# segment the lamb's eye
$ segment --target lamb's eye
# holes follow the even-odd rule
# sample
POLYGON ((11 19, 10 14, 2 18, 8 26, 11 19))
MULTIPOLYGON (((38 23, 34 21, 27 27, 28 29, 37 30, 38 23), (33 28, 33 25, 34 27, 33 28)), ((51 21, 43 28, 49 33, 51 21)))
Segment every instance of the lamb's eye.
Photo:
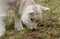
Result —
POLYGON ((30 19, 33 23, 33 18, 31 18, 30 19))

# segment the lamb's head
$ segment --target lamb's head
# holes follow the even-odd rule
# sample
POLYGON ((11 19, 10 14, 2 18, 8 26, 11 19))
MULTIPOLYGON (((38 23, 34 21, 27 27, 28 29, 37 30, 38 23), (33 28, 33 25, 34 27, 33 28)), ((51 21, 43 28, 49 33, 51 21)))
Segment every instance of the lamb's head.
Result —
POLYGON ((50 9, 48 7, 44 7, 39 5, 35 5, 32 10, 34 12, 29 12, 29 16, 31 21, 36 23, 40 22, 38 21, 42 19, 42 12, 50 9))
POLYGON ((41 7, 41 6, 37 5, 34 7, 34 5, 30 5, 24 8, 24 10, 23 9, 22 20, 24 24, 26 24, 30 29, 36 28, 41 18, 42 19, 42 12, 43 12, 43 10, 48 10, 48 8, 45 7, 41 7), (44 8, 44 9, 43 9, 44 8), (46 8, 46 9, 45 8, 46 8), (30 27, 31 26, 31 27, 30 27))

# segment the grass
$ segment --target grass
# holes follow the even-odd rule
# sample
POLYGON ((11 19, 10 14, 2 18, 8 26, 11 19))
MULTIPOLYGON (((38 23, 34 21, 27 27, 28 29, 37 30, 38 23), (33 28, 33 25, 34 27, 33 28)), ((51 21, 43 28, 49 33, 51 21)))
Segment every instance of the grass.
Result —
MULTIPOLYGON (((60 39, 60 25, 58 21, 57 21, 58 19, 60 16, 60 0, 40 0, 42 1, 38 0, 35 0, 37 3, 43 6, 49 7, 51 9, 49 11, 45 11, 43 14, 43 19, 49 19, 53 21, 55 20, 56 18, 57 20, 56 19, 57 22, 53 25, 53 28, 51 24, 50 27, 42 26, 44 27, 38 27, 36 31, 32 31, 25 28, 24 30, 20 31, 16 31, 11 28, 14 27, 13 23, 14 25, 14 20, 12 20, 13 18, 13 14, 12 17, 10 13, 8 18, 10 19, 7 19, 6 24, 7 28, 6 26, 7 32, 6 30, 5 36, 4 34, 1 38, 0 36, 0 39, 60 39), (53 20, 51 19, 55 19, 53 20)), ((14 12, 9 11, 12 13, 14 12)))

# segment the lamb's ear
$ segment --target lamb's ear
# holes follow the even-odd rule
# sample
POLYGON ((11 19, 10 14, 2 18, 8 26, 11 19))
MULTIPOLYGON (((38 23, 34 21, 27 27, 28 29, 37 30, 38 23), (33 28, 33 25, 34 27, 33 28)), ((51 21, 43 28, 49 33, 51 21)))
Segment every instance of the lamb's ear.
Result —
POLYGON ((32 15, 35 13, 31 12, 29 14, 30 16, 34 16, 32 15))
POLYGON ((48 9, 50 8, 41 6, 40 8, 45 11, 46 10, 50 10, 48 9))

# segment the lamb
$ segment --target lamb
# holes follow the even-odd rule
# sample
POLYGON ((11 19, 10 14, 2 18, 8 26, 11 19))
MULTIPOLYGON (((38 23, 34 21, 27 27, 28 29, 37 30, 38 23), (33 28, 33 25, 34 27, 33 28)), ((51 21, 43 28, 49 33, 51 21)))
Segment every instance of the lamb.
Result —
POLYGON ((25 28, 23 28, 22 22, 28 27, 28 29, 32 29, 35 28, 36 30, 37 24, 39 20, 42 19, 42 12, 43 12, 43 10, 45 11, 45 10, 49 10, 49 8, 41 6, 39 4, 36 4, 34 1, 34 0, 0 0, 0 36, 2 36, 2 34, 4 34, 5 33, 5 23, 4 22, 8 14, 8 10, 13 8, 14 11, 15 11, 14 18, 15 19, 15 29, 19 31, 25 28), (19 4, 19 7, 16 7, 17 2, 20 2, 18 3, 19 4), (16 8, 16 10, 14 8, 16 8), (17 11, 18 13, 16 13, 17 11), (14 6, 14 7, 13 7, 14 6))
MULTIPOLYGON (((20 10, 20 14, 22 11, 22 14, 21 19, 24 24, 29 28, 27 29, 32 29, 30 30, 35 29, 36 29, 38 24, 39 20, 42 19, 42 12, 50 9, 47 7, 40 6, 40 5, 35 3, 34 0, 24 0, 26 1, 23 0, 24 2, 22 6, 23 7, 21 12, 20 10)), ((20 7, 20 9, 21 9, 21 8, 20 7)))

